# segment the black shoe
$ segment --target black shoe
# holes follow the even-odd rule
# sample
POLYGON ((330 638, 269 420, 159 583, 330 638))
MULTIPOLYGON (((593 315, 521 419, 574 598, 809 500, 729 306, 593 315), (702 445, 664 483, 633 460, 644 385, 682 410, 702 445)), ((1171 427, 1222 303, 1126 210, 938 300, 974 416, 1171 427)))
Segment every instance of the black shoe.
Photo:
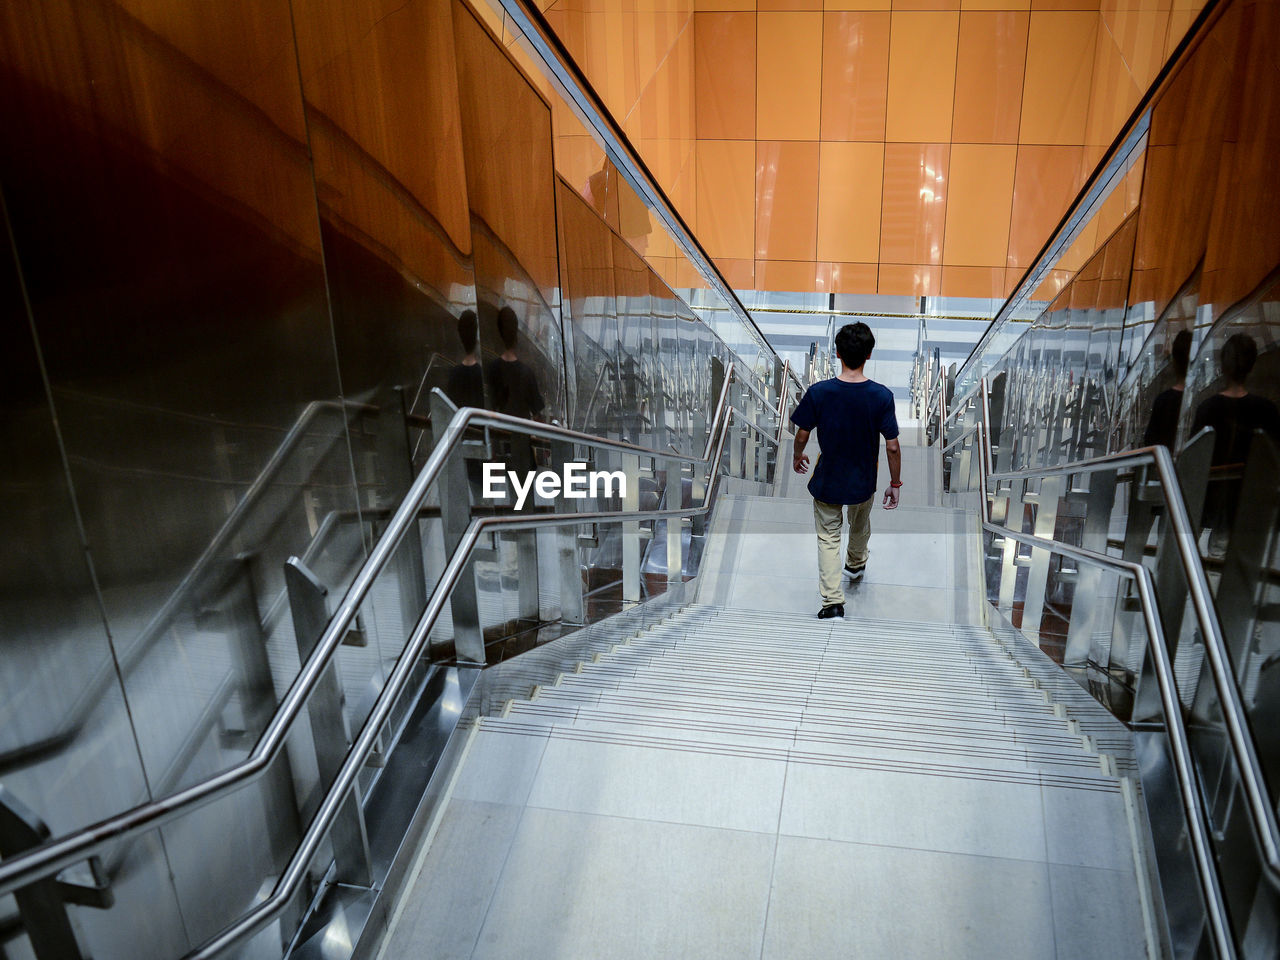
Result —
POLYGON ((844 620, 844 604, 831 604, 823 607, 817 615, 818 619, 835 619, 844 620))
POLYGON ((866 564, 855 566, 845 565, 844 570, 845 576, 852 582, 856 582, 862 579, 865 571, 866 564))

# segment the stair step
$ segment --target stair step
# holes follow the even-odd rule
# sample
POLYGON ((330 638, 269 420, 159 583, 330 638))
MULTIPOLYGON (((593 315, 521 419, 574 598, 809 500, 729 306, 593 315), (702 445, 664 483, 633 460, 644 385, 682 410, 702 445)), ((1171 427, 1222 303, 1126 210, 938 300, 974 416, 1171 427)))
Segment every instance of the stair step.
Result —
POLYGON ((840 623, 819 622, 811 616, 692 605, 644 628, 601 631, 582 647, 584 661, 527 700, 513 701, 501 718, 485 718, 486 729, 600 743, 840 766, 1110 789, 1116 788, 1109 748, 1125 745, 1122 739, 1094 737, 1058 704, 1077 702, 1073 683, 1022 666, 1007 646, 984 627, 855 617, 840 623))
POLYGON ((1004 738, 980 737, 957 729, 932 728, 918 729, 849 724, 805 718, 797 724, 783 719, 770 722, 754 717, 743 719, 692 716, 676 711, 628 708, 611 703, 573 706, 546 702, 516 704, 509 716, 543 717, 551 721, 606 728, 614 724, 621 729, 645 729, 686 731, 689 735, 756 737, 775 742, 789 742, 815 752, 861 750, 876 748, 945 753, 1031 763, 1057 763, 1074 767, 1098 767, 1098 756, 1085 751, 1082 737, 1063 737, 1052 740, 1020 738, 1014 731, 1004 738))
POLYGON ((676 657, 651 657, 611 654, 580 666, 577 676, 614 680, 669 677, 686 681, 699 680, 712 684, 727 684, 791 691, 845 687, 851 690, 864 688, 934 693, 943 697, 998 697, 1003 701, 1045 702, 1043 691, 1023 677, 985 678, 976 673, 908 672, 888 672, 867 664, 810 668, 772 669, 762 665, 705 661, 676 657))
POLYGON ((664 647, 646 641, 618 647, 606 653, 602 652, 594 662, 608 660, 619 663, 664 662, 750 671, 755 670, 787 675, 811 674, 817 671, 829 676, 845 672, 875 671, 882 673, 892 670, 892 675, 985 678, 1031 685, 1035 682, 1007 661, 984 662, 975 658, 961 658, 944 662, 932 657, 899 654, 891 651, 850 654, 836 652, 823 656, 794 656, 782 661, 759 652, 744 652, 692 644, 664 647))
POLYGON ((1007 716, 990 713, 950 713, 934 710, 905 717, 892 701, 879 710, 873 703, 825 708, 821 705, 799 701, 790 706, 781 705, 775 700, 750 700, 743 698, 718 698, 706 696, 676 696, 646 695, 642 692, 606 691, 586 686, 561 685, 540 688, 535 701, 568 704, 593 704, 606 703, 621 707, 685 712, 693 715, 757 717, 767 722, 786 720, 797 723, 804 719, 817 722, 887 727, 920 726, 927 728, 954 728, 962 719, 966 734, 986 736, 1011 736, 1030 739, 1064 737, 1076 742, 1080 738, 1067 732, 1067 721, 1046 711, 1013 720, 1007 716))
POLYGON ((972 763, 917 759, 903 756, 841 755, 763 744, 722 742, 672 735, 640 735, 614 730, 583 728, 521 718, 485 717, 481 724, 485 731, 651 749, 661 749, 770 760, 787 761, 848 768, 914 773, 930 777, 951 776, 991 781, 1116 792, 1119 786, 1113 778, 1088 770, 1073 770, 1069 772, 1007 769, 972 763))
POLYGON ((685 699, 716 699, 730 701, 753 701, 765 704, 790 703, 812 709, 847 711, 874 704, 878 707, 931 716, 974 717, 1002 716, 1019 723, 1025 718, 1041 718, 1060 725, 1060 721, 1045 703, 997 703, 991 699, 944 697, 934 695, 920 696, 878 688, 814 690, 807 688, 794 691, 780 691, 773 685, 761 684, 753 687, 742 685, 678 682, 669 677, 643 678, 611 681, 607 678, 592 678, 579 674, 565 674, 559 682, 559 686, 578 686, 593 691, 622 691, 634 694, 648 693, 685 699))

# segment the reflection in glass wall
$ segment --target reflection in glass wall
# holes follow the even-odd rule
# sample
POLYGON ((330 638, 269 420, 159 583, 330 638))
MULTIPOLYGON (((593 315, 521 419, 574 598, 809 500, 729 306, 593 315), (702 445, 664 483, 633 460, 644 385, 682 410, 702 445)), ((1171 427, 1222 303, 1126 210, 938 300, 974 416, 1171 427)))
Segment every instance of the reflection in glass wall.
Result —
MULTIPOLYGON (((1227 650, 1227 684, 1235 683, 1271 796, 1280 796, 1280 391, 1280 196, 1273 168, 1280 142, 1280 68, 1273 55, 1280 19, 1276 4, 1237 0, 1218 9, 1196 44, 1154 99, 1139 204, 1094 256, 1085 261, 1003 356, 981 361, 1004 400, 994 419, 997 471, 1056 465, 1157 443, 1169 448, 1227 650)), ((1274 955, 1276 893, 1260 871, 1255 829, 1244 812, 1245 800, 1205 639, 1191 604, 1172 518, 1149 467, 1122 468, 1013 482, 994 492, 995 511, 1005 511, 1010 526, 1145 565, 1151 570, 1217 856, 1234 935, 1243 955, 1274 955)), ((1131 588, 1067 559, 1026 553, 1010 542, 988 554, 989 600, 1119 716, 1141 722, 1158 718, 1137 596, 1131 588)), ((1179 847, 1181 827, 1152 806, 1163 884, 1179 885, 1167 851, 1179 847)), ((1171 927, 1192 946, 1203 932, 1203 913, 1194 898, 1169 904, 1171 927)), ((1144 779, 1160 774, 1161 756, 1140 757, 1144 779)), ((974 416, 963 397, 965 423, 974 416)))
MULTIPOLYGON (((1274 81, 1275 64, 1254 37, 1256 30, 1275 16, 1269 5, 1238 1, 1222 11, 1192 55, 1174 72, 1153 103, 1142 174, 1140 205, 1083 265, 1033 322, 988 347, 982 366, 990 377, 1007 371, 1009 388, 999 462, 1011 468, 1059 463, 1141 443, 1148 436, 1157 398, 1168 408, 1159 417, 1182 424, 1175 444, 1190 440, 1194 418, 1191 396, 1179 390, 1189 362, 1193 370, 1206 368, 1184 358, 1208 350, 1209 331, 1221 316, 1256 291, 1280 260, 1280 244, 1274 226, 1280 206, 1273 176, 1261 158, 1275 148, 1280 118, 1270 99, 1248 93, 1274 81), (990 357, 1001 347, 1007 352, 997 361, 990 357)), ((1254 379, 1266 381, 1263 367, 1254 379)))
POLYGON ((459 2, 453 4, 457 51, 461 125, 476 268, 477 306, 482 354, 491 358, 486 365, 490 403, 504 412, 562 422, 567 416, 564 386, 564 350, 556 314, 559 283, 550 108, 470 8, 459 2), (505 307, 515 314, 515 327, 502 313, 505 307))
MULTIPOLYGON (((602 167, 602 214, 554 174, 552 107, 468 6, 448 0, 416 0, 385 10, 358 3, 270 0, 188 6, 15 1, 0 16, 0 177, 6 228, 0 259, 6 483, 0 645, 0 783, 58 835, 201 781, 244 761, 316 643, 314 624, 329 617, 457 406, 481 406, 700 456, 725 368, 771 373, 777 361, 719 304, 720 339, 645 255, 677 260, 675 243, 616 171, 602 167)), ((249 787, 109 851, 102 857, 115 907, 69 906, 85 954, 102 959, 181 955, 233 921, 277 880, 334 773, 316 729, 348 740, 364 721, 449 555, 446 512, 511 509, 433 490, 412 533, 375 586, 334 660, 332 698, 315 697, 270 769, 249 787)), ((491 543, 475 565, 480 627, 495 653, 519 630, 536 632, 560 616, 553 538, 529 535, 491 543)), ((620 549, 607 532, 580 548, 589 617, 621 608, 620 549)), ((490 433, 467 438, 468 477, 482 458, 531 467, 564 453, 490 433)), ((689 503, 693 477, 668 491, 664 472, 645 469, 641 505, 689 503)), ((293 935, 301 902, 258 941, 270 955, 293 935)), ((450 610, 435 626, 436 655, 452 656, 456 630, 450 610)), ((771 432, 767 411, 744 394, 735 401, 771 432)), ((333 853, 327 846, 308 876, 318 885, 333 853)), ((681 258, 682 290, 703 283, 681 258)), ((641 595, 667 589, 659 569, 641 595)), ((755 392, 774 399, 777 384, 758 381, 755 392)))
MULTIPOLYGON (((102 608, 137 741, 117 760, 126 770, 140 760, 152 797, 202 779, 243 758, 263 728, 290 676, 290 651, 269 633, 269 611, 283 584, 281 563, 311 545, 314 518, 356 507, 328 309, 289 7, 277 2, 128 10, 112 3, 7 5, 2 23, 4 144, 0 172, 19 262, 102 608)), ((262 878, 277 870, 297 836, 297 784, 284 760, 254 786, 165 829, 135 849, 164 850, 181 912, 158 893, 155 916, 198 941, 255 898, 262 878)), ((36 658, 52 657, 86 622, 64 616, 47 624, 36 658)), ((96 749, 88 731, 53 762, 66 767, 96 749)), ((77 788, 121 808, 118 787, 85 784, 77 788)), ((140 941, 117 957, 148 952, 140 941)), ((121 947, 92 944, 96 956, 121 947)))
MULTIPOLYGON (((99 594, 87 558, 49 402, 6 224, 0 239, 0 455, 5 467, 0 513, 3 547, 0 551, 0 731, 0 805, 20 804, 35 812, 48 830, 62 834, 149 799, 148 784, 127 712, 99 594), (77 770, 73 782, 65 774, 71 765, 77 770)), ((182 952, 187 943, 168 874, 164 850, 154 838, 116 848, 105 861, 119 907, 139 918, 130 930, 114 924, 99 910, 82 917, 100 951, 113 956, 136 955, 144 943, 171 953, 182 952)), ((0 848, 0 858, 19 851, 0 848)))

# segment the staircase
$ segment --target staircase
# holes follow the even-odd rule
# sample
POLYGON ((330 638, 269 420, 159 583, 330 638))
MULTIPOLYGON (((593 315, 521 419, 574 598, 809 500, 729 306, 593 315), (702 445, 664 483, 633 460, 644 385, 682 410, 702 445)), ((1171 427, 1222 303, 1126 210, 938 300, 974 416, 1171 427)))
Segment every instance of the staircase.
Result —
POLYGON ((850 619, 830 623, 808 616, 693 606, 560 676, 554 685, 536 687, 529 700, 509 702, 500 716, 482 719, 483 730, 677 749, 695 741, 702 750, 822 764, 1072 786, 1108 791, 1117 789, 1114 760, 1053 699, 985 628, 931 623, 850 619))
POLYGON ((479 720, 444 822, 408 899, 414 912, 394 924, 383 958, 722 957, 1154 957, 1135 858, 1132 794, 1110 749, 1124 746, 1102 719, 1078 714, 1069 680, 1060 690, 1038 662, 1027 668, 985 627, 902 620, 821 621, 807 615, 695 605, 598 652, 549 684, 479 720))

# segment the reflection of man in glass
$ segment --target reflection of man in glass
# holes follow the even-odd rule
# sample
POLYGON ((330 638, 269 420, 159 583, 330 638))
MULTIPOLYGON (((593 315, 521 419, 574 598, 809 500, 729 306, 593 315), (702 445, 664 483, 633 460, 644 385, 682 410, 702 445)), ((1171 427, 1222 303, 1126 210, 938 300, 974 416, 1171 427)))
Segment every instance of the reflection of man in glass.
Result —
POLYGON ((1197 409, 1192 430, 1193 434, 1207 426, 1215 429, 1213 465, 1240 464, 1245 462, 1253 430, 1262 429, 1280 444, 1280 413, 1270 400, 1248 393, 1245 382, 1257 360, 1258 350, 1254 339, 1245 333, 1237 333, 1228 339, 1222 349, 1220 361, 1226 384, 1221 392, 1203 401, 1197 409))
POLYGON ((1171 449, 1175 446, 1179 415, 1183 398, 1192 338, 1191 331, 1182 330, 1174 338, 1170 353, 1170 362, 1176 382, 1158 395, 1153 403, 1151 416, 1143 437, 1143 446, 1161 444, 1171 449))
MULTIPOLYGON (((1257 360, 1258 350, 1254 339, 1245 333, 1236 333, 1223 344, 1220 359, 1225 385, 1221 391, 1202 402, 1196 409, 1191 435, 1206 427, 1214 428, 1213 466, 1242 465, 1246 460, 1254 429, 1264 430, 1275 443, 1280 444, 1280 413, 1271 401, 1248 393, 1245 383, 1257 360)), ((1211 483, 1206 497, 1204 525, 1213 529, 1210 545, 1210 553, 1218 553, 1223 547, 1235 515, 1242 483, 1239 477, 1219 479, 1211 483)))
POLYGON ((457 407, 467 406, 484 408, 483 376, 476 352, 478 339, 477 316, 473 310, 465 310, 458 319, 457 333, 464 352, 462 360, 449 371, 445 393, 457 407))
POLYGON ((485 371, 493 409, 516 417, 537 419, 546 404, 540 392, 535 374, 529 366, 519 359, 516 352, 518 335, 518 318, 510 306, 500 309, 497 320, 498 332, 504 347, 503 354, 488 363, 485 371))
MULTIPOLYGON (((539 419, 545 405, 533 370, 517 357, 518 320, 513 308, 506 306, 499 311, 497 321, 499 335, 504 347, 503 353, 485 366, 485 379, 488 385, 491 407, 498 412, 526 419, 539 419)), ((530 439, 523 435, 512 435, 509 464, 510 469, 523 473, 534 469, 534 459, 530 439)))

